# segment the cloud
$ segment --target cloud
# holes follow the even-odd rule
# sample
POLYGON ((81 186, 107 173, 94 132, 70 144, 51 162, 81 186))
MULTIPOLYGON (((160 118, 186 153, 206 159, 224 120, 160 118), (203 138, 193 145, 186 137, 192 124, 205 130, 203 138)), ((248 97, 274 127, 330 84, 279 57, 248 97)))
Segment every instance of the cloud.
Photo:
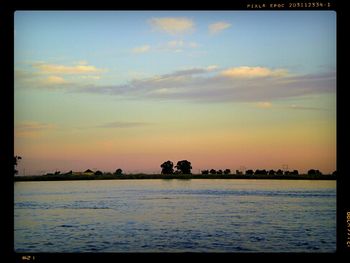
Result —
POLYGON ((149 20, 149 22, 154 30, 166 33, 172 35, 176 35, 180 34, 189 33, 193 31, 194 29, 194 22, 190 19, 182 17, 165 17, 163 18, 153 18, 149 20))
POLYGON ((214 71, 219 68, 217 65, 211 65, 207 67, 206 70, 209 71, 214 71))
POLYGON ((31 68, 21 69, 23 68, 15 69, 15 74, 14 78, 16 87, 21 88, 40 88, 59 89, 69 87, 76 87, 80 86, 85 85, 87 81, 95 81, 101 79, 101 74, 107 70, 94 67, 96 66, 88 65, 87 61, 82 60, 77 62, 72 66, 42 62, 30 63, 31 68))
POLYGON ((141 53, 145 53, 149 51, 150 51, 151 47, 148 45, 144 45, 142 46, 133 48, 132 51, 132 52, 137 54, 141 53))
POLYGON ((274 100, 303 96, 312 94, 331 93, 335 92, 336 88, 336 76, 335 72, 300 75, 293 75, 287 74, 285 69, 276 70, 262 67, 247 67, 250 68, 263 68, 265 73, 256 73, 262 70, 244 71, 239 74, 230 68, 225 70, 221 70, 215 65, 193 68, 175 71, 171 73, 151 77, 134 79, 122 85, 109 85, 107 86, 87 85, 82 88, 76 87, 75 89, 71 87, 71 92, 82 92, 114 95, 124 99, 140 99, 184 100, 195 102, 270 102, 274 100), (221 74, 226 71, 229 74, 221 74))
POLYGON ((268 109, 272 108, 272 103, 270 102, 259 102, 255 105, 259 108, 264 109, 268 109))
POLYGON ((174 40, 161 44, 156 48, 161 51, 178 52, 183 52, 184 50, 193 49, 197 48, 199 45, 195 42, 186 42, 182 40, 174 40))
POLYGON ((292 104, 294 105, 282 106, 272 106, 274 105, 270 102, 257 102, 259 103, 255 103, 255 105, 257 108, 264 109, 272 109, 272 108, 280 110, 282 109, 303 110, 321 111, 324 111, 328 109, 316 107, 303 106, 292 104))
POLYGON ((176 79, 180 80, 184 80, 185 77, 190 77, 201 74, 212 72, 217 70, 219 66, 215 65, 211 65, 206 67, 201 68, 197 67, 198 68, 192 68, 180 70, 174 72, 169 74, 159 75, 161 76, 156 76, 150 79, 156 82, 160 82, 169 81, 173 80, 174 82, 176 79))
POLYGON ((197 48, 199 45, 195 42, 191 42, 187 45, 191 48, 197 48))
POLYGON ((236 67, 227 69, 221 72, 221 75, 226 77, 239 78, 250 78, 269 77, 280 77, 285 76, 288 74, 287 70, 283 69, 278 69, 274 70, 264 67, 254 67, 243 66, 239 67, 236 67))
POLYGON ((82 79, 93 80, 99 80, 102 78, 99 76, 94 76, 96 75, 91 76, 87 75, 87 76, 84 75, 79 77, 82 79))
POLYGON ((85 60, 81 60, 76 62, 78 63, 76 64, 81 65, 88 65, 88 62, 85 60))
POLYGON ((297 105, 292 104, 294 105, 291 105, 287 107, 289 109, 298 110, 302 110, 323 111, 328 109, 316 107, 303 106, 297 105))
POLYGON ((141 122, 129 122, 118 121, 114 122, 109 122, 98 126, 96 127, 103 128, 129 128, 142 127, 146 126, 151 125, 151 123, 141 122))
POLYGON ((37 69, 42 73, 47 74, 93 74, 100 73, 104 70, 96 68, 95 66, 83 64, 79 64, 74 66, 68 66, 55 64, 39 63, 34 63, 32 66, 37 69))
POLYGON ((136 47, 131 50, 133 54, 139 54, 146 53, 152 50, 155 51, 179 52, 182 52, 187 49, 194 49, 198 47, 199 45, 195 42, 186 42, 182 40, 172 40, 167 42, 159 44, 156 46, 152 47, 149 45, 144 45, 136 47))
POLYGON ((171 48, 176 48, 183 47, 184 45, 184 41, 180 40, 172 40, 174 41, 169 41, 167 44, 168 47, 171 48))
POLYGON ((61 84, 65 84, 67 83, 65 79, 59 76, 51 76, 47 77, 47 78, 43 80, 43 84, 47 84, 49 85, 53 84, 54 85, 61 84))
POLYGON ((225 22, 215 22, 217 23, 213 23, 208 26, 209 33, 211 34, 215 34, 220 32, 232 26, 230 25, 232 24, 225 22))
POLYGON ((16 137, 37 137, 41 135, 45 132, 47 131, 56 129, 56 125, 52 124, 43 123, 32 121, 24 121, 15 126, 15 131, 16 137))

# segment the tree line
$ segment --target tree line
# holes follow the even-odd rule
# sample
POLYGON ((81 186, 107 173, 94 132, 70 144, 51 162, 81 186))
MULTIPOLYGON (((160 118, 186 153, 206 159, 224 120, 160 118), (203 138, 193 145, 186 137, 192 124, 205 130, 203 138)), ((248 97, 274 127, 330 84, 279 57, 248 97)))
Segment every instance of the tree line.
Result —
MULTIPOLYGON (((182 160, 178 161, 176 165, 171 161, 167 160, 160 165, 161 169, 161 174, 167 175, 176 174, 182 174, 191 175, 192 166, 190 161, 186 160, 182 160)), ((278 175, 276 176, 285 175, 299 175, 299 170, 288 171, 284 171, 280 169, 276 170, 256 169, 257 170, 247 169, 244 174, 243 171, 236 170, 236 175, 243 175, 243 174, 251 176, 252 175, 278 175)), ((203 175, 223 175, 221 174, 227 175, 231 174, 231 170, 227 168, 223 170, 221 169, 216 170, 214 169, 210 169, 202 170, 201 173, 203 175)), ((13 163, 14 161, 14 175, 18 174, 16 167, 22 158, 21 156, 14 156, 13 163)), ((83 174, 88 174, 101 175, 105 174, 102 171, 98 170, 94 172, 88 168, 83 174)), ((311 169, 307 171, 307 175, 323 175, 323 173, 316 169, 311 169)), ((73 175, 73 170, 63 174, 59 170, 53 173, 49 173, 46 175, 73 175)), ((117 168, 113 174, 114 175, 123 175, 123 171, 121 168, 117 168)), ((333 171, 332 175, 336 175, 338 171, 333 171)))

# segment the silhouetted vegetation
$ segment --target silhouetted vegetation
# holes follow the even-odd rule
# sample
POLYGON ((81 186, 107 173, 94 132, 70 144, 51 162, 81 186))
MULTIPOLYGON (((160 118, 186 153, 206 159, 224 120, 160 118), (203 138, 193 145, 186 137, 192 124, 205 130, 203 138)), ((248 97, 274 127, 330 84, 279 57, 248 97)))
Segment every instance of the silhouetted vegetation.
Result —
POLYGON ((102 172, 98 170, 98 171, 95 172, 94 175, 98 175, 99 176, 104 174, 102 172))
POLYGON ((247 170, 245 174, 248 175, 253 175, 254 173, 254 171, 250 169, 248 170, 247 170))
POLYGON ((122 175, 123 173, 122 169, 118 168, 114 173, 116 175, 122 175))
MULTIPOLYGON (((30 181, 69 180, 97 180, 120 179, 285 179, 324 180, 332 180, 336 179, 337 171, 334 171, 332 174, 324 175, 318 170, 314 169, 310 169, 306 174, 299 174, 299 170, 287 171, 284 172, 280 169, 276 171, 274 170, 256 169, 255 172, 251 169, 246 170, 245 174, 237 169, 235 174, 231 174, 231 170, 227 168, 225 170, 219 169, 202 170, 200 174, 192 175, 191 170, 192 169, 191 162, 184 160, 178 161, 175 167, 177 171, 174 171, 174 165, 172 161, 168 160, 160 165, 162 169, 161 174, 123 174, 123 170, 119 168, 113 173, 98 171, 94 172, 88 168, 85 172, 74 172, 71 170, 68 172, 63 174, 59 171, 38 176, 15 176, 15 181, 30 181)), ((19 156, 14 156, 14 162, 16 166, 18 164, 18 160, 23 159, 19 156)))
POLYGON ((225 169, 224 172, 225 175, 231 174, 231 170, 229 169, 225 169))
POLYGON ((231 170, 229 169, 225 169, 224 171, 220 169, 219 170, 211 169, 209 170, 203 170, 202 169, 201 174, 205 175, 209 174, 214 175, 220 175, 224 174, 226 175, 231 174, 231 170))
POLYGON ((173 166, 174 168, 174 166, 172 161, 169 160, 167 161, 160 165, 162 166, 160 166, 162 169, 161 174, 173 174, 174 172, 173 166))
POLYGON ((190 162, 186 160, 181 160, 183 161, 178 161, 176 166, 175 167, 179 173, 180 172, 182 174, 191 174, 191 168, 192 170, 191 162, 190 162))
POLYGON ((61 174, 55 175, 54 173, 50 173, 45 175, 37 176, 15 176, 14 179, 16 181, 41 181, 64 180, 108 180, 113 179, 117 180, 132 179, 196 179, 275 179, 308 180, 332 180, 336 179, 336 176, 332 174, 326 175, 319 174, 317 175, 313 174, 313 175, 304 174, 294 175, 290 174, 288 175, 267 175, 255 174, 251 169, 251 172, 247 171, 249 173, 243 174, 199 174, 195 175, 189 174, 182 174, 181 172, 172 174, 124 174, 120 175, 109 173, 104 173, 100 175, 84 173, 61 174))
POLYGON ((294 170, 290 173, 293 175, 299 175, 299 174, 298 170, 294 170))
POLYGON ((276 175, 283 175, 283 172, 280 168, 278 171, 277 169, 276 175))
POLYGON ((268 174, 266 170, 264 169, 265 170, 261 170, 257 169, 254 174, 257 175, 267 175, 268 174))
POLYGON ((14 156, 13 162, 14 164, 14 175, 17 175, 18 174, 18 170, 16 168, 18 164, 19 160, 23 159, 22 158, 21 156, 14 156))
POLYGON ((319 170, 311 169, 310 169, 307 174, 310 175, 322 175, 322 174, 319 170))

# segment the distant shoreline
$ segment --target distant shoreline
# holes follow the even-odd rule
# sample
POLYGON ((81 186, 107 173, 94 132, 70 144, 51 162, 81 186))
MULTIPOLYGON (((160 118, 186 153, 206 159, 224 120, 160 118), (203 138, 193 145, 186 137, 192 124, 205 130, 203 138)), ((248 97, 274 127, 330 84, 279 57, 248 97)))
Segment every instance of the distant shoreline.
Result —
POLYGON ((179 174, 166 175, 158 174, 133 174, 117 175, 113 174, 91 175, 81 175, 64 174, 60 175, 49 175, 27 176, 15 176, 13 181, 61 181, 84 180, 129 180, 152 179, 267 179, 290 180, 336 180, 336 175, 308 175, 304 174, 298 175, 239 175, 235 174, 223 175, 212 174, 214 175, 192 174, 187 175, 179 174))

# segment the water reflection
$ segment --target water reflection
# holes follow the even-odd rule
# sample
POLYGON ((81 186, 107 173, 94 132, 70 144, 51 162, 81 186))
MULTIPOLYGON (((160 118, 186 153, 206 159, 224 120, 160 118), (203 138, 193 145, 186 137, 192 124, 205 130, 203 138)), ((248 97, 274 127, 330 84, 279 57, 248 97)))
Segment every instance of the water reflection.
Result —
POLYGON ((38 252, 205 252, 310 252, 316 251, 327 252, 335 252, 335 219, 336 213, 335 198, 335 181, 231 180, 133 180, 42 182, 15 182, 15 251, 38 252))

